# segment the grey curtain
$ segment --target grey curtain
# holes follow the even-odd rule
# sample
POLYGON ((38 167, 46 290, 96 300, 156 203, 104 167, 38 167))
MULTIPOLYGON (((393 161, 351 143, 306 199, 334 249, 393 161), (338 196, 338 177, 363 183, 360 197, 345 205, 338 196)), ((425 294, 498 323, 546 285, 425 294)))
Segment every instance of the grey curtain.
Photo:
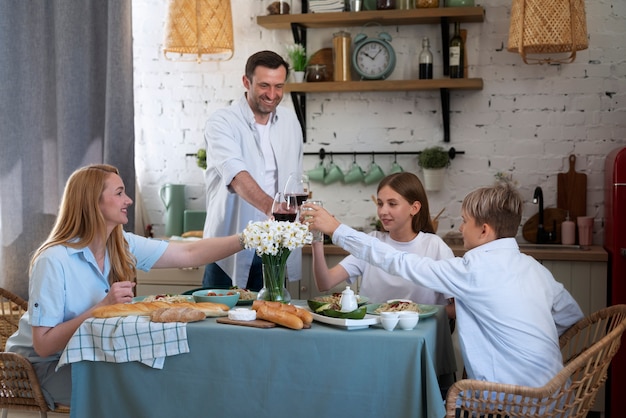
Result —
MULTIPOLYGON (((0 264, 1 268, 0 285, 24 297, 28 294, 28 267, 31 254, 46 238, 52 227, 66 180, 75 169, 87 164, 104 162, 120 168, 129 196, 134 199, 135 188, 131 8, 131 0, 3 0, 0 4, 0 264)), ((127 229, 132 231, 134 222, 132 217, 127 229)))

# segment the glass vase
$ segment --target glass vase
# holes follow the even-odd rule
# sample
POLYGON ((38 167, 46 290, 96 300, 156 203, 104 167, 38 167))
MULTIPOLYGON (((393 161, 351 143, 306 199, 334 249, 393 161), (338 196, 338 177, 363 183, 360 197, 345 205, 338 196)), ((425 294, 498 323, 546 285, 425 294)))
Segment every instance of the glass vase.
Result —
POLYGON ((264 258, 262 265, 263 279, 263 288, 258 292, 257 300, 276 301, 284 303, 288 303, 291 301, 291 297, 285 286, 286 263, 271 259, 267 260, 264 258))

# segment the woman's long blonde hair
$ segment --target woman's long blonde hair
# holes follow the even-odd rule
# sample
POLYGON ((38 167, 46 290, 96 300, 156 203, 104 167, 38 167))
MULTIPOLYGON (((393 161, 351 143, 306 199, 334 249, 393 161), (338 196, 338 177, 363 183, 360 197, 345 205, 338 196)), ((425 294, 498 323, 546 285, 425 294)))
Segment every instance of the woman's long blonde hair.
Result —
POLYGON ((109 283, 128 280, 136 280, 136 259, 130 251, 127 243, 123 236, 123 225, 116 225, 107 240, 106 224, 99 205, 100 199, 105 186, 106 179, 112 174, 120 175, 116 167, 104 164, 88 165, 77 170, 70 176, 67 182, 62 199, 59 212, 52 230, 46 241, 38 248, 31 259, 30 268, 32 269, 34 262, 43 251, 55 245, 63 245, 75 249, 87 247, 93 242, 96 237, 106 240, 106 247, 110 257, 111 269, 109 277, 109 283))

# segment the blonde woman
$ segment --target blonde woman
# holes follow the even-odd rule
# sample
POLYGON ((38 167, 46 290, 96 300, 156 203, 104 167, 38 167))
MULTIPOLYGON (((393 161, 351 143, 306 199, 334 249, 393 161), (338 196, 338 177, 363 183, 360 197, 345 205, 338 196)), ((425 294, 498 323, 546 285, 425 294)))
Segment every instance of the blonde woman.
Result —
POLYGON ((54 409, 55 404, 69 405, 71 396, 71 366, 65 366, 54 372, 61 353, 74 333, 95 307, 132 301, 137 269, 166 268, 200 266, 233 254, 242 249, 238 236, 205 239, 194 242, 170 244, 165 241, 149 239, 124 231, 122 226, 128 222, 128 212, 133 202, 125 192, 124 184, 116 168, 109 165, 90 165, 75 171, 67 182, 56 222, 48 238, 33 255, 30 266, 29 308, 20 321, 19 330, 7 340, 6 351, 16 352, 28 358, 34 366, 50 408, 54 409))

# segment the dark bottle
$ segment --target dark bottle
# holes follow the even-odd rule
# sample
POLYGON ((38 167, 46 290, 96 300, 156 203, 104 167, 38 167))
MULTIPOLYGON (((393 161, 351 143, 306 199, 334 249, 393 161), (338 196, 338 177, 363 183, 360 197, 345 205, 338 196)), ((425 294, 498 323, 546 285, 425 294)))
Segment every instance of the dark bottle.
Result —
POLYGON ((422 50, 419 55, 419 79, 433 79, 433 56, 430 50, 429 45, 429 37, 424 37, 422 41, 422 50))
POLYGON ((464 78, 464 54, 465 54, 463 42, 460 32, 460 23, 456 21, 455 26, 454 36, 451 38, 449 46, 449 74, 450 78, 464 78))
POLYGON ((377 0, 376 3, 376 9, 379 10, 384 10, 395 9, 396 7, 396 0, 377 0))

